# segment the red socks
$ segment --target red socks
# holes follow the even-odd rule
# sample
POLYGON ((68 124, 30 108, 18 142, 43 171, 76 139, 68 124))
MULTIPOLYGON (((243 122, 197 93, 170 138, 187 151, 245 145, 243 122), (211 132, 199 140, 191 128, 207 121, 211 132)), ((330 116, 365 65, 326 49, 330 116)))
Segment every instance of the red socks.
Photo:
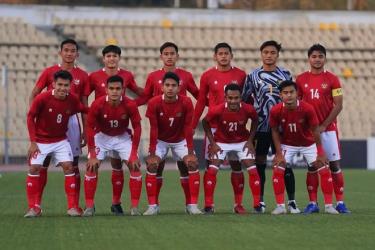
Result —
POLYGON ((200 183, 200 175, 199 170, 195 170, 197 171, 189 171, 188 183, 189 185, 189 193, 190 195, 188 204, 197 204, 198 202, 199 193, 200 183))
POLYGON ((73 174, 65 175, 65 192, 67 197, 68 209, 73 208, 77 208, 78 206, 78 204, 76 202, 76 180, 74 172, 73 174))
POLYGON ((249 176, 249 184, 253 197, 253 207, 255 207, 259 206, 260 200, 260 194, 261 190, 260 183, 260 179, 255 165, 247 168, 247 169, 249 176))
POLYGON ((306 184, 310 202, 317 202, 317 192, 319 184, 319 179, 318 172, 316 171, 313 172, 309 171, 307 173, 306 180, 306 184))
POLYGON ((156 199, 157 191, 157 184, 156 173, 153 173, 147 172, 145 180, 146 184, 146 189, 148 200, 149 205, 157 205, 157 197, 156 199))
POLYGON ((134 207, 138 207, 140 197, 142 188, 142 177, 141 172, 130 172, 129 186, 131 199, 131 206, 134 207))
POLYGON ((156 199, 156 203, 159 204, 159 196, 161 189, 163 185, 163 176, 158 176, 156 177, 157 183, 156 199))
POLYGON ((189 185, 189 176, 182 176, 184 177, 180 177, 180 183, 182 188, 184 192, 185 198, 185 205, 187 205, 191 203, 190 197, 191 199, 191 197, 189 185))
POLYGON ((214 205, 214 192, 216 184, 216 176, 219 169, 217 166, 213 165, 209 165, 209 166, 204 175, 204 185, 205 203, 205 207, 210 207, 214 205))
POLYGON ((343 201, 344 197, 344 179, 343 174, 341 170, 340 168, 340 170, 336 172, 332 172, 332 176, 333 182, 334 192, 336 197, 336 201, 338 202, 343 201))
POLYGON ((278 205, 283 204, 284 204, 285 201, 284 198, 285 184, 284 179, 285 168, 284 168, 280 166, 274 166, 273 170, 273 174, 272 178, 273 182, 273 186, 276 202, 278 205))
POLYGON ((87 208, 91 208, 94 207, 94 198, 96 190, 97 184, 97 180, 98 178, 96 173, 92 172, 86 172, 84 183, 85 200, 86 206, 87 208))
POLYGON ((241 205, 242 203, 243 198, 244 182, 244 175, 242 171, 232 171, 231 174, 231 183, 233 188, 234 196, 234 203, 237 205, 241 205))
POLYGON ((325 204, 332 204, 332 199, 333 187, 331 174, 330 170, 328 166, 326 166, 319 168, 318 171, 320 177, 321 187, 321 191, 322 189, 325 204))
POLYGON ((47 174, 48 168, 44 167, 40 167, 40 173, 39 171, 40 179, 40 190, 39 199, 41 202, 42 198, 43 192, 47 182, 47 174))
POLYGON ((120 204, 121 202, 121 198, 124 182, 124 177, 123 170, 121 169, 112 169, 112 175, 111 179, 112 183, 112 204, 115 205, 120 204))
POLYGON ((26 178, 26 190, 28 203, 28 207, 31 208, 35 206, 40 206, 40 199, 41 187, 40 182, 41 180, 40 175, 34 175, 28 174, 26 178))

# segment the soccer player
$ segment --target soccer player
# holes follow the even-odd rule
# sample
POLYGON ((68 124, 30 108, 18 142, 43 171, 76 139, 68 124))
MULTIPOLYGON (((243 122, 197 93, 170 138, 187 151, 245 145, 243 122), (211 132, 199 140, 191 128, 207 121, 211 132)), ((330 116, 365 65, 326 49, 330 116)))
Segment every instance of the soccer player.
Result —
MULTIPOLYGON (((163 78, 166 72, 172 72, 179 76, 180 81, 179 86, 179 95, 186 96, 188 90, 197 100, 199 94, 199 90, 196 85, 191 73, 183 69, 176 66, 176 64, 179 58, 178 50, 178 46, 171 42, 166 42, 160 46, 160 58, 163 63, 163 67, 160 69, 152 72, 148 75, 143 95, 136 99, 137 105, 143 105, 150 99, 155 96, 163 94, 163 78)), ((180 182, 184 192, 186 205, 190 204, 190 196, 188 175, 188 170, 183 161, 177 161, 177 165, 180 172, 180 182)), ((163 183, 163 179, 162 175, 165 163, 164 161, 159 164, 157 175, 157 191, 156 198, 158 203, 159 194, 163 183)))
POLYGON ((195 215, 203 213, 197 207, 199 193, 200 177, 197 158, 194 153, 193 148, 193 134, 191 124, 193 113, 193 106, 191 98, 178 94, 180 78, 173 72, 167 72, 163 78, 163 94, 152 98, 148 103, 146 114, 150 122, 150 138, 149 155, 146 160, 147 167, 146 184, 146 188, 149 206, 143 215, 157 215, 159 212, 159 205, 156 200, 157 188, 157 181, 156 177, 158 167, 161 161, 165 160, 170 148, 173 155, 176 160, 184 161, 188 169, 189 179, 190 203, 186 205, 186 213, 195 215))
POLYGON ((216 184, 216 177, 219 167, 229 152, 234 152, 248 171, 249 177, 249 184, 253 197, 253 206, 256 210, 260 208, 260 179, 255 164, 254 147, 253 142, 258 121, 258 118, 255 110, 251 105, 241 102, 241 87, 237 84, 228 84, 225 88, 225 103, 220 104, 209 108, 207 116, 203 119, 202 123, 208 139, 210 143, 209 153, 210 159, 210 164, 207 169, 206 173, 205 180, 209 184, 205 190, 205 210, 206 214, 210 214, 214 213, 214 192, 216 184), (210 124, 217 124, 217 129, 213 135, 210 124), (246 126, 249 119, 251 119, 251 128, 249 132, 246 126))
MULTIPOLYGON (((71 73, 73 80, 70 88, 70 92, 78 97, 83 105, 87 107, 88 103, 89 89, 88 74, 83 70, 74 64, 79 55, 78 49, 78 45, 74 39, 68 39, 61 42, 59 54, 61 59, 61 63, 47 68, 42 72, 35 86, 32 91, 29 99, 30 105, 36 96, 44 89, 50 90, 53 88, 54 74, 61 70, 65 70, 71 73)), ((69 143, 70 143, 73 155, 73 164, 76 180, 77 202, 79 202, 80 186, 81 179, 80 178, 80 174, 78 166, 78 160, 81 153, 81 147, 85 147, 85 131, 86 115, 82 113, 82 125, 83 131, 81 135, 81 128, 77 115, 72 115, 69 120, 67 135, 69 143)), ((42 195, 45 186, 47 182, 47 171, 50 160, 50 156, 47 156, 45 161, 40 169, 41 189, 40 195, 42 195)))
MULTIPOLYGON (((124 85, 122 76, 115 75, 110 77, 106 80, 106 91, 107 95, 97 98, 91 105, 88 115, 87 131, 89 158, 84 183, 86 208, 82 216, 93 216, 95 211, 94 204, 94 199, 98 177, 98 168, 101 161, 105 159, 109 152, 115 151, 124 162, 128 165, 130 173, 130 180, 129 185, 131 197, 131 215, 139 215, 138 206, 142 184, 141 179, 140 164, 137 153, 140 140, 141 130, 140 120, 141 120, 136 103, 123 95, 124 91, 124 85), (129 132, 129 119, 134 131, 133 136, 129 132)), ((111 211, 116 215, 124 215, 121 205, 121 197, 124 181, 122 163, 116 168, 112 168, 112 185, 113 191, 111 211)))
MULTIPOLYGON (((218 43, 214 49, 214 59, 216 62, 216 66, 209 69, 202 74, 200 81, 200 88, 198 100, 195 108, 193 122, 193 129, 196 128, 207 102, 209 108, 224 103, 225 99, 224 90, 226 85, 232 83, 238 84, 242 90, 242 88, 246 77, 246 73, 240 69, 231 65, 231 61, 233 57, 232 49, 230 45, 226 43, 218 43)), ((236 157, 230 156, 228 160, 232 168, 231 179, 234 195, 234 201, 235 205, 234 212, 237 213, 242 214, 246 212, 242 204, 244 181, 244 176, 240 163, 236 157)), ((207 179, 208 172, 206 171, 204 176, 204 190, 211 189, 211 183, 207 179)), ((209 143, 206 137, 205 157, 207 161, 207 167, 209 166, 208 147, 209 143)), ((216 124, 211 123, 210 126, 214 132, 217 128, 216 124)))
MULTIPOLYGON (((115 45, 108 45, 102 49, 102 59, 104 67, 94 72, 89 75, 90 93, 93 92, 95 93, 95 99, 97 99, 108 94, 106 93, 107 87, 107 81, 109 77, 116 75, 120 76, 122 78, 123 86, 123 94, 125 97, 126 90, 129 89, 133 92, 138 96, 139 96, 143 93, 143 89, 137 86, 134 77, 133 73, 124 69, 120 68, 119 65, 121 58, 121 48, 115 45)), ((112 168, 112 178, 113 182, 117 177, 114 176, 123 176, 122 165, 123 161, 119 155, 116 151, 113 151, 108 154, 109 155, 112 168)), ((136 179, 138 183, 135 183, 134 179, 129 179, 129 185, 133 185, 138 186, 142 181, 140 176, 136 179)), ((123 177, 121 177, 121 182, 120 186, 124 185, 123 184, 123 177)), ((131 133, 130 129, 128 132, 131 133)), ((116 208, 121 208, 119 207, 113 207, 116 208)))
MULTIPOLYGON (((323 147, 326 152, 332 174, 334 190, 336 197, 337 204, 336 208, 339 213, 350 213, 344 202, 344 179, 342 171, 340 167, 340 158, 341 158, 339 146, 337 122, 337 117, 341 111, 343 106, 343 94, 339 78, 332 73, 325 70, 324 67, 326 60, 326 51, 325 47, 319 44, 315 44, 308 49, 308 57, 310 65, 310 70, 299 75, 296 80, 298 86, 300 98, 305 101, 311 104, 314 108, 318 118, 319 124, 318 128, 323 147)), ((318 185, 318 177, 316 172, 311 171, 307 173, 307 178, 306 182, 308 187, 309 195, 315 199, 318 185)), ((317 212, 319 208, 313 203, 308 205, 305 210, 306 213, 317 212)))
POLYGON ((83 105, 75 95, 69 94, 70 87, 73 76, 67 71, 62 70, 54 73, 53 89, 38 95, 33 101, 27 116, 27 123, 30 140, 30 146, 28 150, 29 166, 29 170, 26 182, 26 189, 29 209, 24 217, 36 217, 40 216, 42 212, 41 207, 42 180, 40 175, 40 171, 43 163, 47 155, 51 155, 56 165, 62 166, 65 176, 65 190, 67 198, 68 206, 67 214, 71 216, 81 216, 81 210, 78 206, 76 177, 72 163, 73 159, 72 151, 67 138, 68 123, 71 116, 82 111, 87 111, 83 105))
MULTIPOLYGON (((259 122, 255 138, 256 144, 256 165, 261 181, 261 204, 262 208, 260 212, 264 213, 265 211, 266 205, 263 198, 264 192, 264 187, 266 179, 265 173, 267 157, 270 146, 273 154, 275 153, 275 149, 272 140, 271 130, 269 124, 269 114, 272 107, 281 101, 278 88, 281 81, 292 79, 291 74, 287 69, 277 66, 277 61, 281 49, 281 45, 275 41, 271 40, 263 42, 260 48, 262 62, 262 66, 251 72, 247 77, 244 87, 242 97, 243 101, 253 103, 259 118, 259 122)), ((291 168, 287 168, 285 172, 285 182, 289 200, 288 203, 288 209, 293 213, 301 213, 295 202, 295 181, 294 174, 291 168)))
MULTIPOLYGON (((321 143, 319 135, 318 119, 312 106, 304 101, 297 100, 297 86, 295 82, 288 80, 282 82, 279 87, 280 95, 283 102, 274 106, 271 110, 269 123, 272 130, 272 136, 276 151, 274 160, 273 177, 273 185, 277 206, 272 212, 273 215, 285 214, 286 210, 284 202, 284 172, 292 163, 293 156, 298 153, 302 154, 308 163, 308 171, 312 171, 317 172, 320 177, 322 190, 325 204, 325 212, 331 214, 339 214, 332 205, 332 196, 333 190, 331 173, 327 164, 325 155, 321 143)), ((312 200, 310 195, 310 202, 316 203, 316 197, 312 200)), ((296 213, 291 210, 290 213, 296 213)))

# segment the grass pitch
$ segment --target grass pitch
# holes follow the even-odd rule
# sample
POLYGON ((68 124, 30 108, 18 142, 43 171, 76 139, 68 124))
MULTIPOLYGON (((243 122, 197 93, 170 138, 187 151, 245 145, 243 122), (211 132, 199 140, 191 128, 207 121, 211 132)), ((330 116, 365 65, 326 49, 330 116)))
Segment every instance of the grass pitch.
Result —
MULTIPOLYGON (((221 171, 218 176, 218 182, 215 195, 216 213, 211 216, 189 216, 184 213, 184 199, 176 171, 166 171, 164 175, 164 185, 160 194, 161 214, 154 217, 132 217, 128 215, 123 217, 115 217, 110 214, 111 196, 110 172, 100 172, 98 189, 96 197, 96 216, 92 218, 70 218, 66 216, 66 204, 63 188, 63 173, 49 173, 43 204, 43 216, 35 219, 22 218, 26 208, 25 184, 25 173, 2 173, 0 180, 0 249, 66 249, 71 250, 80 249, 220 249, 372 249, 375 245, 375 197, 374 188, 375 172, 360 170, 345 170, 346 190, 346 203, 353 213, 349 215, 335 215, 316 214, 308 216, 300 215, 270 216, 270 212, 275 206, 270 178, 271 172, 267 172, 266 195, 267 213, 263 215, 252 214, 241 216, 232 213, 232 202, 233 198, 229 171, 221 171)), ((301 210, 307 203, 307 194, 305 186, 305 170, 296 170, 297 190, 296 198, 301 210)), ((245 207, 250 211, 251 198, 249 188, 246 184, 244 199, 245 207)), ((127 212, 129 208, 129 195, 126 183, 124 188, 123 205, 127 212)), ((145 189, 143 191, 140 207, 142 211, 146 209, 145 189)), ((203 191, 199 200, 203 201, 203 191)))

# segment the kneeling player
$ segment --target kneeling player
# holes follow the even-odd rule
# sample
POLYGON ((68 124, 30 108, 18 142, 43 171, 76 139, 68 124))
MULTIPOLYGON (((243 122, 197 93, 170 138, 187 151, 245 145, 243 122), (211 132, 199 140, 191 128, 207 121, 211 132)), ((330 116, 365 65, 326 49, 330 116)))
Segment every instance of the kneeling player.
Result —
MULTIPOLYGON (((141 187, 142 183, 141 179, 140 164, 137 153, 140 140, 141 130, 140 122, 141 118, 138 111, 137 106, 133 101, 124 96, 123 78, 116 75, 108 78, 106 89, 107 95, 99 98, 94 101, 90 108, 88 116, 87 135, 88 140, 89 158, 84 183, 86 208, 82 216, 93 216, 95 211, 94 204, 94 198, 96 190, 98 175, 98 168, 101 161, 111 152, 116 152, 124 162, 128 165, 130 173, 130 178, 129 185, 131 197, 131 215, 141 215, 138 211, 138 205, 141 192, 141 187), (128 133, 129 119, 130 119, 134 133, 133 137, 128 133)), ((124 215, 121 205, 121 197, 124 181, 122 165, 112 169, 112 183, 113 191, 111 211, 116 215, 124 215)))
POLYGON ((166 157, 170 148, 175 160, 184 161, 188 168, 189 177, 190 203, 186 205, 186 212, 190 214, 202 214, 197 205, 199 192, 200 177, 197 158, 194 153, 193 148, 193 135, 191 126, 193 111, 193 105, 190 98, 178 94, 180 78, 173 72, 167 72, 163 78, 163 94, 152 98, 148 103, 146 114, 150 121, 150 138, 149 155, 146 161, 147 165, 146 188, 149 206, 143 215, 155 215, 159 213, 159 206, 157 202, 157 181, 156 176, 159 165, 166 157))
MULTIPOLYGON (((253 198, 253 206, 255 210, 260 210, 260 179, 255 164, 254 150, 253 141, 257 126, 258 121, 258 117, 255 110, 251 105, 241 102, 241 88, 236 84, 230 84, 225 87, 225 103, 210 108, 208 114, 202 121, 203 127, 210 143, 209 151, 210 163, 206 172, 204 183, 205 197, 205 213, 210 214, 214 213, 214 191, 216 184, 216 176, 220 165, 230 151, 236 153, 242 164, 246 167, 249 174, 249 183, 253 198), (217 124, 217 129, 214 135, 211 131, 210 123, 217 124), (251 128, 249 133, 246 127, 247 121, 251 118, 251 128)), ((234 209, 237 206, 243 204, 234 204, 234 209)))
POLYGON ((305 158, 308 164, 309 171, 318 171, 321 181, 321 188, 323 193, 325 205, 325 212, 331 214, 339 214, 332 205, 332 197, 333 189, 331 173, 326 163, 326 158, 321 143, 318 128, 318 121, 314 110, 312 106, 306 102, 297 100, 297 89, 296 84, 292 81, 284 81, 279 85, 280 95, 283 102, 276 105, 271 109, 270 118, 270 124, 272 131, 272 136, 276 150, 276 154, 274 159, 273 178, 273 185, 277 206, 272 212, 273 215, 285 214, 286 210, 284 202, 284 177, 285 167, 290 167, 294 155, 298 153, 302 154, 305 158))
POLYGON ((40 170, 47 156, 51 156, 56 164, 62 167, 65 175, 65 191, 67 196, 68 206, 67 214, 71 216, 81 216, 81 210, 78 206, 76 177, 73 167, 73 160, 72 151, 66 135, 69 117, 86 109, 74 95, 69 95, 72 78, 71 74, 67 71, 60 70, 54 74, 53 90, 45 92, 37 96, 33 101, 27 116, 27 123, 30 139, 30 146, 28 151, 29 163, 29 172, 26 181, 26 189, 29 209, 24 217, 37 217, 41 215, 41 195, 43 183, 40 176, 40 170))

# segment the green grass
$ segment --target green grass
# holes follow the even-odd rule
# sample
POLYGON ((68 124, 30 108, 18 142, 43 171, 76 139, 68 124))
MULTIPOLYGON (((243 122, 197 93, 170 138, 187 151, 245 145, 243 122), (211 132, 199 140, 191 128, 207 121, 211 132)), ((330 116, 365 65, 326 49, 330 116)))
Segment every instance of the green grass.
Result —
MULTIPOLYGON (((161 215, 153 217, 115 217, 110 214, 111 189, 109 172, 101 172, 96 201, 97 215, 92 218, 69 218, 65 215, 66 205, 63 190, 63 180, 62 173, 50 173, 44 197, 43 208, 44 212, 42 218, 32 219, 23 219, 26 206, 26 200, 24 188, 25 173, 3 173, 0 179, 0 249, 114 249, 265 249, 369 249, 374 247, 375 209, 375 201, 374 186, 375 172, 360 170, 346 170, 346 201, 353 214, 336 216, 319 214, 309 216, 299 215, 272 216, 268 213, 275 206, 269 178, 267 184, 266 197, 268 214, 239 216, 232 214, 232 190, 229 178, 229 172, 224 171, 220 172, 216 192, 216 214, 212 216, 189 216, 184 213, 184 203, 182 191, 179 185, 177 172, 173 171, 166 172, 164 184, 161 194, 161 215)), ((302 209, 307 204, 307 195, 304 184, 304 170, 296 170, 297 186, 297 202, 302 209)), ((250 192, 247 186, 245 192, 245 206, 250 209, 250 192)), ((129 197, 126 184, 123 202, 128 211, 129 197)), ((143 193, 140 209, 146 209, 145 191, 143 193)), ((204 199, 201 192, 201 201, 204 199)), ((272 174, 268 172, 268 177, 272 174)))

